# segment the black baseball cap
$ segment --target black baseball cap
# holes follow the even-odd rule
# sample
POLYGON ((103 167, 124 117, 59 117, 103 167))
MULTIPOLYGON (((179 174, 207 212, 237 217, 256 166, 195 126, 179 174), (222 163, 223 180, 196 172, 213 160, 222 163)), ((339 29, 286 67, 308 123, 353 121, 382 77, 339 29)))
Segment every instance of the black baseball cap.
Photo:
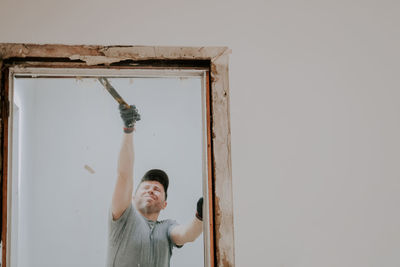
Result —
POLYGON ((165 194, 165 199, 167 199, 167 191, 169 183, 169 179, 167 175, 163 170, 157 169, 151 169, 145 173, 141 180, 141 182, 148 181, 156 181, 160 183, 164 188, 165 194))

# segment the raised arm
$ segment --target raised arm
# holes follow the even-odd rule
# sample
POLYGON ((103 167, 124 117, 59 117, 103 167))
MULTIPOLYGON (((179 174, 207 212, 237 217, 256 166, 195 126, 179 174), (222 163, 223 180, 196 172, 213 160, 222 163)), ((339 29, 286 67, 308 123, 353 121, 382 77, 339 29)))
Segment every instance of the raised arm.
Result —
POLYGON ((190 223, 185 225, 179 225, 175 227, 171 230, 171 238, 173 242, 177 245, 183 245, 188 242, 192 242, 194 241, 199 237, 203 230, 203 221, 202 223, 203 218, 202 213, 203 215, 203 198, 200 198, 197 204, 197 211, 196 215, 190 223))
POLYGON ((129 206, 132 200, 133 188, 133 164, 134 160, 133 137, 134 123, 140 119, 140 115, 139 115, 135 106, 130 106, 130 109, 120 104, 120 110, 122 119, 124 123, 124 133, 118 161, 117 178, 114 190, 112 201, 112 214, 114 220, 118 219, 129 206))

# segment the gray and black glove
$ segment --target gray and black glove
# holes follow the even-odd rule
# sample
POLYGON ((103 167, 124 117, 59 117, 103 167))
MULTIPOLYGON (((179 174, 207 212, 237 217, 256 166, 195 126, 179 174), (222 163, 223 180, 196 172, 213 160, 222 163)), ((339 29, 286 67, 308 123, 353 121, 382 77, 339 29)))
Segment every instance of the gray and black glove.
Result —
POLYGON ((130 133, 132 132, 134 128, 135 122, 140 120, 140 115, 135 105, 130 105, 130 107, 128 109, 125 104, 120 104, 119 106, 120 114, 124 124, 124 132, 126 133, 130 133))
POLYGON ((202 221, 203 219, 203 197, 202 197, 198 200, 197 204, 197 208, 196 217, 200 220, 202 221))

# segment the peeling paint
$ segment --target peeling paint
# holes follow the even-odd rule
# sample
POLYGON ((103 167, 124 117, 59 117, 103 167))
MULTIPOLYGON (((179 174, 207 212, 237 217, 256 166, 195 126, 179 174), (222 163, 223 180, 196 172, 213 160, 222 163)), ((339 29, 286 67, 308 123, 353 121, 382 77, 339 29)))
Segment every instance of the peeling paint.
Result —
POLYGON ((228 54, 232 51, 226 50, 214 57, 211 63, 212 98, 213 116, 213 137, 215 184, 215 232, 217 243, 216 253, 218 266, 234 266, 234 243, 233 220, 233 206, 232 185, 231 152, 230 147, 231 143, 230 128, 229 101, 228 59, 228 54))
POLYGON ((223 255, 221 259, 221 266, 225 267, 229 267, 233 266, 232 262, 230 262, 228 257, 227 257, 226 253, 223 253, 223 255))
POLYGON ((111 58, 104 56, 85 56, 77 55, 73 55, 69 57, 72 60, 81 60, 85 62, 86 62, 87 65, 97 65, 101 64, 110 65, 108 64, 119 62, 129 58, 111 58))
POLYGON ((171 59, 185 59, 200 60, 207 59, 213 61, 217 61, 222 57, 224 57, 231 53, 231 50, 226 47, 167 47, 137 46, 113 46, 77 45, 73 46, 61 45, 18 44, 0 44, 0 58, 4 59, 12 57, 55 57, 68 58, 72 60, 82 60, 88 65, 106 64, 107 65, 125 60, 171 59))

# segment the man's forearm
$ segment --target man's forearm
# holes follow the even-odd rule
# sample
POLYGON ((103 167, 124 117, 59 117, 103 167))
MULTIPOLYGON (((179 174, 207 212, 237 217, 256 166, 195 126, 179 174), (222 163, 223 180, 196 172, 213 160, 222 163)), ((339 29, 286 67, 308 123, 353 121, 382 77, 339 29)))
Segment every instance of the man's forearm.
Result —
POLYGON ((112 202, 112 210, 114 219, 119 218, 131 202, 133 190, 133 163, 134 159, 133 138, 133 133, 128 134, 124 133, 118 161, 117 178, 114 191, 112 202))
POLYGON ((123 178, 121 179, 132 180, 132 186, 133 184, 133 163, 134 159, 133 140, 133 133, 128 133, 123 134, 123 139, 119 155, 118 164, 118 179, 123 178))
POLYGON ((198 219, 195 216, 190 224, 184 225, 179 225, 174 228, 171 233, 173 241, 178 245, 182 245, 188 242, 192 242, 196 240, 199 237, 203 230, 203 222, 198 219))

